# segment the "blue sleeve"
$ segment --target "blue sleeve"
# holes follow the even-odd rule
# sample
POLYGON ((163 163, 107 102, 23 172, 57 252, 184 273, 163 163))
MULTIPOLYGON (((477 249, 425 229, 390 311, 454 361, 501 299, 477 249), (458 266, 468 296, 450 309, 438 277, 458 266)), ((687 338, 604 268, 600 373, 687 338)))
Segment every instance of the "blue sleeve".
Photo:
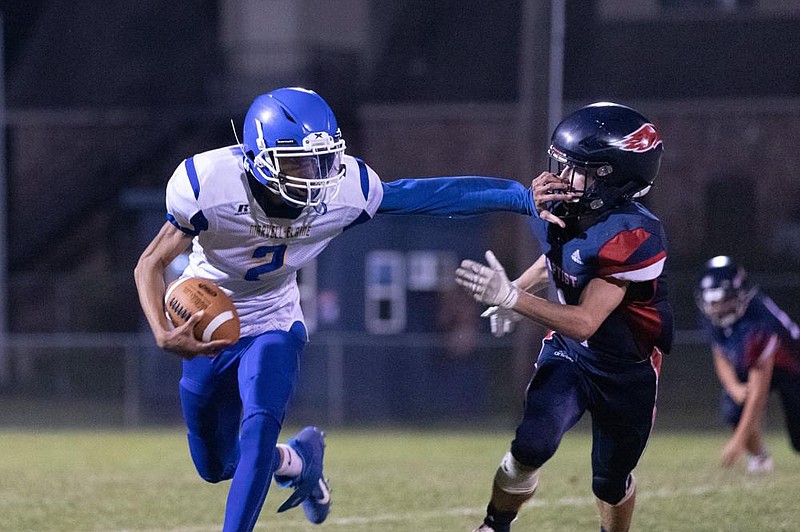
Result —
POLYGON ((498 178, 470 176, 414 179, 404 179, 383 183, 383 198, 377 212, 389 214, 418 214, 455 217, 463 217, 502 211, 531 215, 535 212, 533 205, 531 190, 516 181, 498 178))

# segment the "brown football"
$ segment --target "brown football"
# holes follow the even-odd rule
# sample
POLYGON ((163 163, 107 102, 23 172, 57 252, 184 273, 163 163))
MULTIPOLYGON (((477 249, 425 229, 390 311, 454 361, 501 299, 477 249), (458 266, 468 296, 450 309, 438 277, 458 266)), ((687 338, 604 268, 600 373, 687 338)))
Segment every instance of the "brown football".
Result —
POLYGON ((195 313, 201 310, 205 310, 203 318, 194 326, 194 335, 196 339, 206 342, 213 340, 226 339, 232 342, 238 341, 240 334, 240 323, 238 314, 230 298, 213 282, 205 279, 191 277, 176 280, 168 286, 165 296, 165 306, 167 315, 175 327, 183 324, 195 313))

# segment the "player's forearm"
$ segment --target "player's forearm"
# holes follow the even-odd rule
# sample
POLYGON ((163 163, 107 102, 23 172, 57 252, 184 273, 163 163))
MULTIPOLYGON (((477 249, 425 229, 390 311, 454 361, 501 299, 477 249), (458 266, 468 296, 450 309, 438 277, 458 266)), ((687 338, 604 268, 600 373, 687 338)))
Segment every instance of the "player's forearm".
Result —
POLYGON ((164 269, 158 260, 143 256, 139 261, 134 271, 134 276, 140 303, 146 318, 156 340, 160 344, 162 335, 169 330, 169 324, 165 315, 163 305, 165 286, 163 279, 164 269))
POLYGON ((733 437, 738 439, 744 444, 750 435, 758 433, 760 429, 761 422, 766 404, 766 394, 755 394, 750 392, 745 400, 744 407, 739 422, 735 428, 733 437))
POLYGON ((532 196, 530 189, 517 182, 506 179, 476 176, 459 176, 416 179, 403 179, 383 184, 383 198, 377 213, 394 214, 420 214, 455 217, 468 216, 504 211, 530 215, 534 212, 532 196))
MULTIPOLYGON (((734 370, 730 363, 726 361, 724 357, 715 350, 713 355, 715 371, 720 382, 727 394, 736 400, 739 395, 739 390, 742 386, 742 384, 738 379, 734 370)), ((738 402, 741 403, 740 399, 738 402)))
POLYGON ((523 290, 529 293, 536 293, 542 290, 548 286, 549 280, 546 264, 546 259, 544 255, 541 255, 529 268, 514 281, 514 284, 523 290))
POLYGON ((593 335, 602 323, 578 305, 564 305, 551 302, 543 298, 527 293, 520 293, 518 300, 512 310, 561 334, 579 341, 584 341, 593 335))
POLYGON ((748 392, 739 422, 734 432, 734 437, 740 438, 743 443, 752 434, 756 433, 760 430, 760 426, 766 406, 768 397, 772 370, 772 364, 770 363, 765 367, 753 368, 748 375, 748 392))

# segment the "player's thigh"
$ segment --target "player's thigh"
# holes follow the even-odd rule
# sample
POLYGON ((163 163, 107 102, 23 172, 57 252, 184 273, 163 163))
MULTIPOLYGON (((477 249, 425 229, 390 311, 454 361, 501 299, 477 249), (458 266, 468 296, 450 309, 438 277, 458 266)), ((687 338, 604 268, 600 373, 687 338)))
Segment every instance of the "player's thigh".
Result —
POLYGON ((657 376, 653 370, 645 364, 635 368, 629 367, 616 372, 602 372, 594 377, 595 388, 593 389, 591 406, 593 439, 592 456, 593 473, 595 477, 624 479, 636 466, 645 449, 652 429, 655 413, 657 390, 657 376))
POLYGON ((294 323, 289 331, 271 331, 255 337, 254 341, 242 355, 238 370, 239 390, 242 400, 245 418, 256 412, 270 412, 282 419, 286 404, 291 396, 298 377, 300 358, 306 343, 306 328, 300 321, 294 323))
POLYGON ((200 356, 183 361, 180 385, 180 394, 184 416, 189 428, 199 430, 201 425, 212 432, 221 423, 227 423, 234 435, 238 429, 238 421, 241 411, 241 403, 238 391, 238 382, 237 373, 239 356, 254 339, 244 338, 215 357, 200 356))
POLYGON ((559 346, 545 342, 534 373, 527 390, 523 418, 516 431, 516 435, 512 445, 512 453, 517 460, 526 465, 538 467, 555 452, 564 434, 577 423, 585 411, 587 402, 584 379, 580 369, 572 359, 553 353, 560 350, 559 346))

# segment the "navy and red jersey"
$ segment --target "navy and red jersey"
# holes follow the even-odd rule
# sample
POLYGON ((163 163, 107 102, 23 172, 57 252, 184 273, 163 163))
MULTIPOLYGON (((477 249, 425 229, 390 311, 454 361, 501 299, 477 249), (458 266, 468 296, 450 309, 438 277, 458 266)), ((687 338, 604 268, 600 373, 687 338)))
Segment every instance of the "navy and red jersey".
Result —
POLYGON ((666 237, 659 219, 638 202, 629 202, 588 219, 568 220, 565 230, 535 217, 530 223, 546 257, 550 276, 558 291, 559 300, 564 304, 577 305, 584 287, 594 278, 613 278, 630 282, 624 299, 587 341, 581 342, 564 337, 565 342, 585 356, 596 360, 638 362, 649 360, 655 348, 666 354, 671 348, 673 332, 673 311, 668 301, 664 269, 666 257, 666 237))
POLYGON ((775 367, 781 368, 800 378, 800 328, 768 297, 757 291, 750 301, 742 317, 729 327, 714 326, 708 318, 703 318, 706 330, 714 344, 719 347, 723 355, 733 366, 741 383, 747 381, 750 369, 769 357, 774 357, 775 367))

